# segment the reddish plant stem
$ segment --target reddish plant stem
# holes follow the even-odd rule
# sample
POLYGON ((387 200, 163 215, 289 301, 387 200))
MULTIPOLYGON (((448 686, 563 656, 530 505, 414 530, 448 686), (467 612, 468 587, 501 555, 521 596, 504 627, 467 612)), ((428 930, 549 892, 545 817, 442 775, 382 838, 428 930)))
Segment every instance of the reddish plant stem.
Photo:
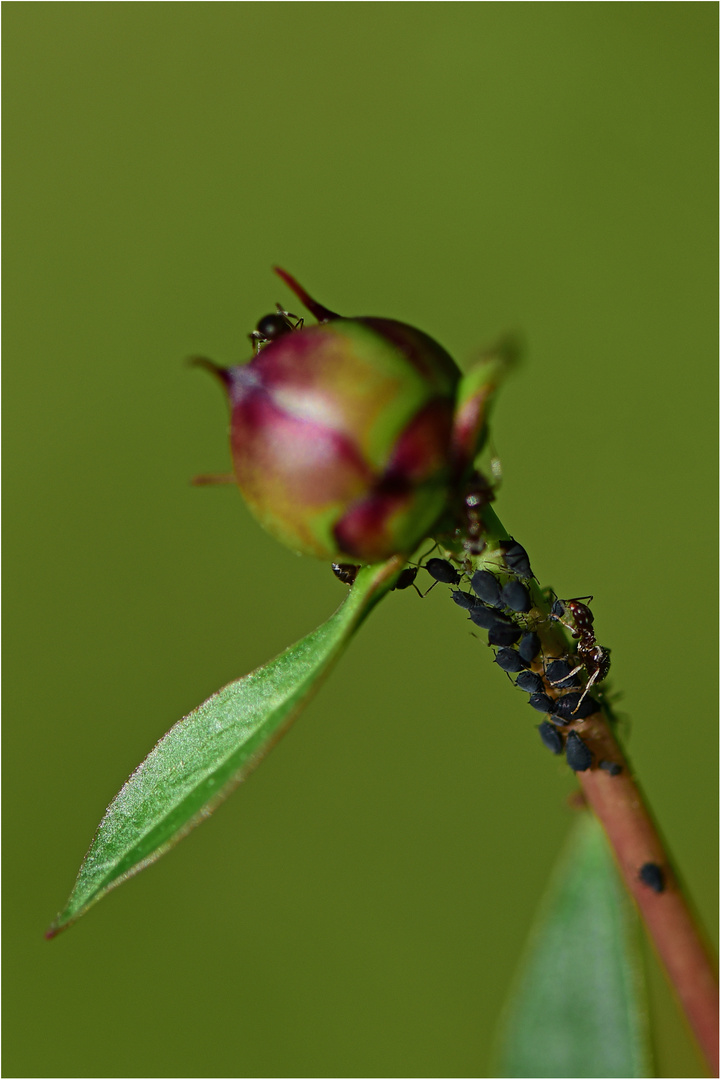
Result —
MULTIPOLYGON (((719 1075, 719 1003, 718 980, 711 952, 674 872, 670 857, 628 761, 605 715, 599 711, 587 719, 570 724, 563 731, 575 730, 595 755, 592 768, 576 774, 585 799, 601 823, 615 856, 622 878, 635 902, 713 1077, 719 1075), (662 870, 664 885, 662 892, 658 892, 640 880, 640 870, 646 863, 654 863, 662 870), (622 766, 622 772, 614 777, 597 766, 603 760, 622 766)), ((546 622, 537 627, 546 657, 564 655, 569 648, 558 623, 546 622)), ((532 590, 540 612, 547 608, 547 600, 536 586, 532 590)), ((558 692, 549 687, 550 696, 556 697, 558 692)), ((536 663, 536 668, 542 673, 542 665, 536 663)))
MULTIPOLYGON (((628 761, 604 713, 599 711, 587 719, 570 724, 563 731, 575 730, 594 754, 593 768, 576 774, 585 799, 601 823, 615 856, 622 877, 637 906, 713 1077, 719 1075, 719 1003, 718 980, 711 952, 674 872, 670 857, 628 761), (657 892, 639 878, 641 867, 649 863, 657 864, 663 874, 663 892, 657 892), (621 774, 613 776, 597 766, 603 760, 622 766, 621 774)), ((546 657, 567 654, 568 645, 559 624, 546 621, 537 626, 546 657)), ((548 602, 542 591, 533 585, 532 590, 539 614, 547 610, 548 602)), ((548 686, 551 697, 557 697, 557 691, 548 686)), ((543 666, 537 662, 534 667, 543 674, 543 666)))
POLYGON ((605 718, 598 713, 588 719, 571 725, 594 752, 596 762, 606 759, 622 765, 624 771, 615 777, 596 767, 576 775, 586 800, 602 824, 612 848, 622 877, 637 906, 707 1062, 712 1076, 719 1076, 719 1002, 717 977, 710 951, 676 877, 663 841, 629 765, 605 718), (657 892, 640 880, 639 871, 645 863, 655 863, 661 868, 664 880, 663 892, 657 892))
MULTIPOLYGON (((576 774, 585 799, 601 823, 615 856, 622 877, 638 909, 678 997, 680 1004, 713 1076, 719 1076, 719 1006, 718 977, 710 949, 683 893, 664 843, 627 760, 604 713, 599 711, 585 720, 569 724, 563 731, 575 730, 594 753, 592 768, 576 774), (663 890, 658 892, 641 880, 639 871, 647 863, 656 863, 663 875, 663 890), (603 760, 622 766, 620 774, 613 776, 598 767, 603 760)), ((534 582, 529 586, 535 607, 528 617, 541 639, 543 657, 558 657, 574 653, 559 624, 551 619, 549 595, 534 582)), ((509 536, 491 508, 486 506, 483 517, 489 547, 473 561, 476 567, 486 565, 498 573, 499 557, 494 551, 498 539, 509 536)), ((539 674, 545 675, 540 659, 532 666, 539 674)), ((547 684, 547 692, 555 699, 559 691, 547 684)))

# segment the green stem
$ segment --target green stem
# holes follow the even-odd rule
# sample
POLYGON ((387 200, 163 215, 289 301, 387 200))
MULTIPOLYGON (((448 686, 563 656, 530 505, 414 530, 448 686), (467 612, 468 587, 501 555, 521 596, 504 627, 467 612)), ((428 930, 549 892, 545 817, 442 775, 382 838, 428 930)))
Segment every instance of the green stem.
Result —
POLYGON ((509 539, 510 535, 505 528, 495 512, 492 506, 488 504, 483 511, 483 521, 485 529, 485 537, 491 542, 509 539))

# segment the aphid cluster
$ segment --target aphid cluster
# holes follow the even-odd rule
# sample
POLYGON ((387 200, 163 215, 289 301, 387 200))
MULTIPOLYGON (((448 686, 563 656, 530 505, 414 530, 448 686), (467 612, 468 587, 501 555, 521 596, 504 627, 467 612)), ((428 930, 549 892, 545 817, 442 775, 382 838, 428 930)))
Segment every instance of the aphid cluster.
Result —
MULTIPOLYGON (((494 551, 486 555, 484 568, 473 571, 469 556, 479 547, 485 551, 486 543, 472 529, 468 544, 464 542, 460 568, 446 558, 434 557, 425 560, 424 568, 433 580, 432 589, 438 584, 451 585, 451 597, 475 626, 487 632, 489 645, 496 647, 495 662, 528 697, 529 706, 546 716, 537 729, 544 745, 555 754, 565 753, 567 763, 576 772, 589 770, 594 762, 594 755, 584 739, 569 725, 587 718, 599 710, 599 704, 588 692, 606 677, 610 666, 610 651, 596 643, 591 609, 583 601, 592 597, 563 600, 554 597, 550 614, 544 614, 535 605, 531 589, 532 572, 528 553, 513 537, 500 542, 494 551), (568 629, 577 644, 575 651, 562 656, 549 656, 544 651, 538 630, 554 621, 568 629), (587 677, 584 685, 581 675, 584 670, 587 677)), ((412 586, 422 595, 415 582, 419 567, 409 566, 402 571, 394 587, 400 590, 412 586)), ((334 564, 333 571, 340 580, 352 585, 359 568, 355 564, 334 564)), ((623 770, 619 764, 602 759, 596 764, 611 776, 616 776, 623 770)), ((476 492, 481 506, 484 501, 480 492, 476 492)))
MULTIPOLYGON (((592 766, 594 758, 591 750, 576 730, 563 730, 598 711, 599 705, 589 694, 590 689, 605 678, 610 665, 609 651, 596 644, 593 628, 593 616, 588 606, 577 599, 565 601, 554 600, 550 616, 543 616, 535 606, 530 587, 533 576, 527 551, 512 538, 498 545, 497 563, 489 554, 484 568, 470 574, 458 569, 448 560, 432 557, 424 566, 435 582, 452 585, 451 597, 458 606, 467 611, 471 623, 488 632, 488 643, 497 648, 495 662, 529 698, 530 707, 546 715, 538 730, 543 744, 555 754, 565 753, 567 763, 575 771, 585 771, 592 766), (548 621, 560 622, 578 643, 575 653, 552 657, 543 655, 541 639, 535 630, 548 621), (470 586, 470 592, 461 588, 465 578, 470 586), (588 677, 584 686, 580 676, 584 669, 588 677)), ((622 767, 608 760, 597 764, 612 776, 618 775, 622 767)))

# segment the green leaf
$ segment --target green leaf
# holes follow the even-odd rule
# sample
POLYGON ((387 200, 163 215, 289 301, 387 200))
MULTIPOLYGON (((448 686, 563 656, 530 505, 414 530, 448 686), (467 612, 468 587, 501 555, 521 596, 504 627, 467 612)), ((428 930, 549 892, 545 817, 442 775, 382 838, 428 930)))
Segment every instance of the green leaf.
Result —
POLYGON ((108 808, 81 867, 70 899, 45 936, 52 937, 71 923, 110 890, 157 859, 215 809, 256 766, 287 729, 320 683, 371 609, 393 585, 403 561, 397 557, 386 563, 362 569, 344 603, 325 623, 270 662, 237 681, 229 684, 172 727, 135 771, 108 808))
POLYGON ((646 1000, 638 942, 638 920, 616 871, 603 831, 594 817, 585 813, 574 831, 553 878, 508 1007, 500 1057, 499 1075, 507 1077, 641 1077, 652 1076, 646 1000))

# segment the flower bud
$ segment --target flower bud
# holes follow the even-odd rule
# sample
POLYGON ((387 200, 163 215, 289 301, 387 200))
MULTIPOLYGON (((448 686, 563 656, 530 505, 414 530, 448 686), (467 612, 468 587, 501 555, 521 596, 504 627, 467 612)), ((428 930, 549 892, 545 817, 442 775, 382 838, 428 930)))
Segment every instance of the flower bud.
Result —
POLYGON ((231 409, 231 449, 236 480, 252 512, 269 532, 294 550, 338 562, 372 563, 410 552, 427 536, 444 512, 453 469, 452 426, 460 370, 444 349, 426 334, 398 321, 381 318, 341 318, 312 300, 288 274, 277 271, 321 322, 308 328, 287 312, 262 320, 254 336, 260 351, 249 363, 224 369, 209 364, 225 384, 231 409))

